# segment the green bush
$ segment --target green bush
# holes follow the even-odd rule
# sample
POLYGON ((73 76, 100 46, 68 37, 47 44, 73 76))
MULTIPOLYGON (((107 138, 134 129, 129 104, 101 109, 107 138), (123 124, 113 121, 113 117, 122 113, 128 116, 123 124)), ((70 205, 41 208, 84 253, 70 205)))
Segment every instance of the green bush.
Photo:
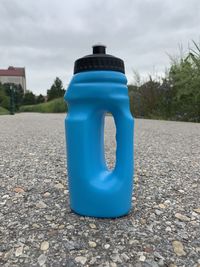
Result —
POLYGON ((32 112, 49 113, 62 113, 67 111, 67 107, 66 103, 65 103, 63 98, 58 98, 51 101, 44 103, 33 105, 27 105, 21 106, 19 111, 22 112, 32 112))
POLYGON ((5 115, 9 114, 9 111, 6 109, 2 107, 0 107, 0 115, 5 115))
POLYGON ((6 94, 5 89, 1 83, 0 84, 0 105, 2 108, 9 109, 10 103, 10 99, 6 94))
POLYGON ((172 60, 170 67, 164 78, 157 81, 150 76, 148 80, 142 83, 137 73, 135 79, 135 85, 128 85, 130 101, 130 108, 132 113, 135 117, 139 117, 159 119, 176 120, 183 121, 200 122, 200 46, 193 41, 193 48, 190 48, 188 52, 179 59, 172 60))

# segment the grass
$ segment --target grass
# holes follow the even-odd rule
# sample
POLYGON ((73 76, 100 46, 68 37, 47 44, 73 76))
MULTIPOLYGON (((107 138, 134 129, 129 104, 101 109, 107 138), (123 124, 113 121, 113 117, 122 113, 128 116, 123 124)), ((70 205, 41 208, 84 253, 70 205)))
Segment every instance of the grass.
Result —
POLYGON ((0 107, 0 115, 5 115, 10 114, 8 110, 2 107, 0 107))
POLYGON ((65 103, 63 98, 58 98, 51 101, 39 104, 33 105, 25 105, 20 107, 19 112, 31 112, 48 113, 61 113, 66 112, 67 108, 67 107, 66 103, 65 103))

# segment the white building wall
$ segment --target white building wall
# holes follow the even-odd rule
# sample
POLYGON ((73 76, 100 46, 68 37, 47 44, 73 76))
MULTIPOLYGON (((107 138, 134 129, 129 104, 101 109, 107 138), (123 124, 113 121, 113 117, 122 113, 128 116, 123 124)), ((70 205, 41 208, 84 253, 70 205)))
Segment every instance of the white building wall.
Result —
POLYGON ((19 84, 21 85, 24 91, 25 94, 26 90, 26 82, 25 77, 19 76, 0 76, 0 81, 2 84, 6 83, 10 83, 19 84))

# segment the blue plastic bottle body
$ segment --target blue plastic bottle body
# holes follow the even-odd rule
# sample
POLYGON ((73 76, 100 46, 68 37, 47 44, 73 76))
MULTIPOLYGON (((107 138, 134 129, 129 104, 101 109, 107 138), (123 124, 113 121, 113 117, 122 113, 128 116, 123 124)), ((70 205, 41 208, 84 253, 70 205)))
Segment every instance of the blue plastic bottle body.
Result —
POLYGON ((97 217, 118 217, 127 214, 131 208, 131 201, 133 186, 133 132, 134 122, 129 107, 129 102, 127 85, 127 81, 125 75, 119 72, 111 71, 88 71, 79 73, 74 75, 65 96, 65 100, 68 105, 68 113, 65 120, 67 160, 70 201, 70 205, 72 210, 81 215, 97 217), (104 120, 106 112, 111 112, 114 118, 116 129, 116 141, 117 145, 116 154, 116 164, 114 170, 108 170, 105 159, 104 150, 104 120))

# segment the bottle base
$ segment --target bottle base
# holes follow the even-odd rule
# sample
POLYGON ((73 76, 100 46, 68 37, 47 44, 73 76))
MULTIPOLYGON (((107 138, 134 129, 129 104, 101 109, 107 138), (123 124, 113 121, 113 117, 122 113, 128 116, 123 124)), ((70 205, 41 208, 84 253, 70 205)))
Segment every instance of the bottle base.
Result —
POLYGON ((81 212, 77 211, 72 208, 71 207, 71 212, 72 212, 80 216, 87 217, 97 218, 102 219, 115 219, 124 217, 128 216, 131 211, 132 210, 129 210, 123 213, 119 214, 115 213, 117 214, 108 215, 110 214, 94 214, 85 212, 81 212))

